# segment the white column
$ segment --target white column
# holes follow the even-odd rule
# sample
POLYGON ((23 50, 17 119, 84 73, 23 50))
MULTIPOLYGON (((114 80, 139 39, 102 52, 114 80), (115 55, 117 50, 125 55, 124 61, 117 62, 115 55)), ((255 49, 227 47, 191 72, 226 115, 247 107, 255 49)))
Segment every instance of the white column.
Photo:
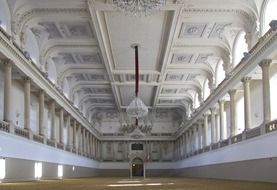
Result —
POLYGON ((263 92, 263 104, 264 120, 264 124, 265 124, 271 121, 271 114, 270 91, 270 86, 269 71, 270 65, 272 60, 268 59, 261 61, 260 64, 259 64, 262 69, 262 74, 263 92))
POLYGON ((82 127, 83 126, 79 125, 79 130, 78 128, 79 136, 79 149, 82 153, 83 151, 83 147, 82 142, 83 144, 82 133, 82 127))
POLYGON ((198 149, 201 149, 202 147, 202 120, 199 120, 197 121, 198 125, 198 149))
POLYGON ((250 84, 251 78, 249 77, 244 77, 242 80, 244 88, 244 109, 245 127, 245 131, 249 130, 251 127, 251 107, 250 90, 250 84))
POLYGON ((236 134, 236 104, 235 100, 236 90, 231 90, 227 93, 229 93, 230 99, 230 137, 235 136, 236 134))
POLYGON ((51 140, 55 140, 56 136, 55 129, 56 128, 55 125, 56 124, 55 121, 56 117, 55 119, 55 103, 53 100, 50 105, 51 117, 51 140))
POLYGON ((59 134, 59 140, 61 144, 64 144, 64 111, 62 107, 60 110, 60 119, 59 134))
POLYGON ((216 128, 216 124, 215 121, 216 123, 215 112, 215 108, 210 108, 211 114, 211 144, 217 143, 216 142, 216 137, 215 132, 216 134, 215 126, 216 128))
POLYGON ((8 61, 5 63, 4 70, 4 105, 4 121, 11 123, 12 121, 12 109, 11 105, 12 91, 12 65, 10 61, 8 61))
POLYGON ((220 141, 221 141, 225 138, 226 130, 225 122, 224 119, 225 121, 224 114, 224 108, 225 100, 220 100, 218 101, 219 105, 219 109, 220 123, 220 141))
POLYGON ((73 122, 73 136, 72 134, 73 140, 73 148, 76 149, 76 132, 77 124, 75 119, 73 122))
POLYGON ((196 127, 198 127, 194 125, 196 124, 193 124, 192 129, 193 133, 192 138, 192 149, 194 153, 196 150, 196 130, 197 132, 196 127))
POLYGON ((45 136, 43 135, 45 135, 44 118, 44 105, 45 107, 44 103, 45 105, 44 98, 44 91, 41 90, 39 93, 39 135, 45 136))
POLYGON ((30 94, 31 82, 29 78, 25 78, 24 81, 24 129, 29 130, 30 130, 30 94))
POLYGON ((203 140, 204 144, 203 142, 203 147, 206 146, 208 146, 208 114, 204 114, 204 133, 203 138, 204 136, 203 140))
POLYGON ((84 153, 86 153, 86 130, 84 127, 82 131, 83 132, 82 135, 82 142, 83 148, 82 146, 83 152, 84 153))
POLYGON ((67 118, 67 146, 71 146, 71 117, 68 113, 67 118))

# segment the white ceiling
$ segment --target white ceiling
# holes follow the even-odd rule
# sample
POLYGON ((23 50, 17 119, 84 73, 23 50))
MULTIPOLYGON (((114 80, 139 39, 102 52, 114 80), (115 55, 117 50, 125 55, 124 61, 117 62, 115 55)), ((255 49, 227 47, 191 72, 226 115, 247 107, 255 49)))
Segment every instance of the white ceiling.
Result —
POLYGON ((109 0, 47 0, 13 0, 8 0, 14 16, 14 32, 20 39, 24 38, 24 34, 30 29, 35 36, 39 46, 40 58, 40 64, 45 64, 46 71, 50 62, 54 63, 57 71, 57 86, 61 88, 68 82, 69 88, 69 98, 76 102, 80 109, 84 109, 84 114, 88 115, 97 107, 110 107, 119 111, 124 110, 134 96, 134 50, 130 46, 134 43, 139 43, 140 83, 140 96, 147 106, 152 109, 161 108, 182 108, 185 112, 195 101, 195 94, 203 95, 203 84, 206 79, 215 82, 215 69, 220 60, 227 62, 231 61, 233 44, 236 34, 241 30, 252 31, 256 23, 257 8, 255 0, 174 0, 168 1, 161 11, 149 16, 134 17, 117 11, 112 7, 109 0))

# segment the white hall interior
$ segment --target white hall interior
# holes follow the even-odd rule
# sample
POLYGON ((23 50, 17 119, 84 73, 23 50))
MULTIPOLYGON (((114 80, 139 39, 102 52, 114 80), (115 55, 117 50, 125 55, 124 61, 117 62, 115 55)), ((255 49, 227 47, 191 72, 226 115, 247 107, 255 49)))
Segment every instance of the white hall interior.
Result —
POLYGON ((2 182, 99 176, 181 176, 277 182, 277 150, 275 146, 277 139, 277 42, 277 0, 212 0, 208 2, 204 0, 168 0, 162 8, 154 14, 136 17, 119 12, 111 5, 112 1, 92 0, 0 0, 0 178, 2 182), (126 115, 126 108, 134 96, 134 51, 129 47, 134 43, 139 43, 140 77, 140 97, 149 109, 148 115, 138 121, 138 133, 135 129, 134 120, 126 115))

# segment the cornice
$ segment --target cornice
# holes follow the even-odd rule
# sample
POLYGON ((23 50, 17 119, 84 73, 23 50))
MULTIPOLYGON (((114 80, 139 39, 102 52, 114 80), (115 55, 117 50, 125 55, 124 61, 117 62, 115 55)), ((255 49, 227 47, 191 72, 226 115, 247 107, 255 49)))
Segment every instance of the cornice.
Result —
POLYGON ((97 137, 99 137, 99 134, 97 130, 92 126, 90 124, 81 114, 59 90, 48 80, 47 80, 43 74, 32 61, 27 59, 24 57, 22 52, 15 44, 11 39, 1 31, 0 32, 0 47, 1 51, 6 57, 12 61, 14 65, 18 68, 27 76, 31 78, 33 82, 43 90, 62 107, 69 113, 80 123, 88 130, 97 137))
POLYGON ((192 119, 185 123, 184 127, 180 128, 176 133, 177 139, 186 129, 190 127, 211 107, 220 99, 225 96, 226 93, 236 84, 241 81, 241 79, 254 69, 262 60, 267 59, 271 53, 277 46, 277 30, 270 29, 264 36, 260 38, 257 44, 250 50, 247 58, 243 58, 239 64, 234 68, 228 77, 224 79, 205 101, 197 110, 194 115, 192 119))

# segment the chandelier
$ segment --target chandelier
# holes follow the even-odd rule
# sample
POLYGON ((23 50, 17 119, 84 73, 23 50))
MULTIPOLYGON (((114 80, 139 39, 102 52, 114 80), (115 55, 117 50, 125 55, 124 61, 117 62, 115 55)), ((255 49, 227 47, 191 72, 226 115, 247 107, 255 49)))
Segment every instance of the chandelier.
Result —
POLYGON ((135 16, 140 15, 138 16, 145 14, 143 15, 148 15, 154 12, 159 10, 166 2, 166 0, 112 0, 113 6, 118 9, 128 14, 135 15, 135 16))
POLYGON ((139 71, 138 54, 138 44, 133 44, 131 47, 135 49, 135 97, 131 102, 127 108, 126 111, 128 116, 135 118, 136 118, 136 125, 138 121, 138 118, 141 118, 147 115, 148 113, 148 109, 143 102, 138 96, 139 90, 139 71))

